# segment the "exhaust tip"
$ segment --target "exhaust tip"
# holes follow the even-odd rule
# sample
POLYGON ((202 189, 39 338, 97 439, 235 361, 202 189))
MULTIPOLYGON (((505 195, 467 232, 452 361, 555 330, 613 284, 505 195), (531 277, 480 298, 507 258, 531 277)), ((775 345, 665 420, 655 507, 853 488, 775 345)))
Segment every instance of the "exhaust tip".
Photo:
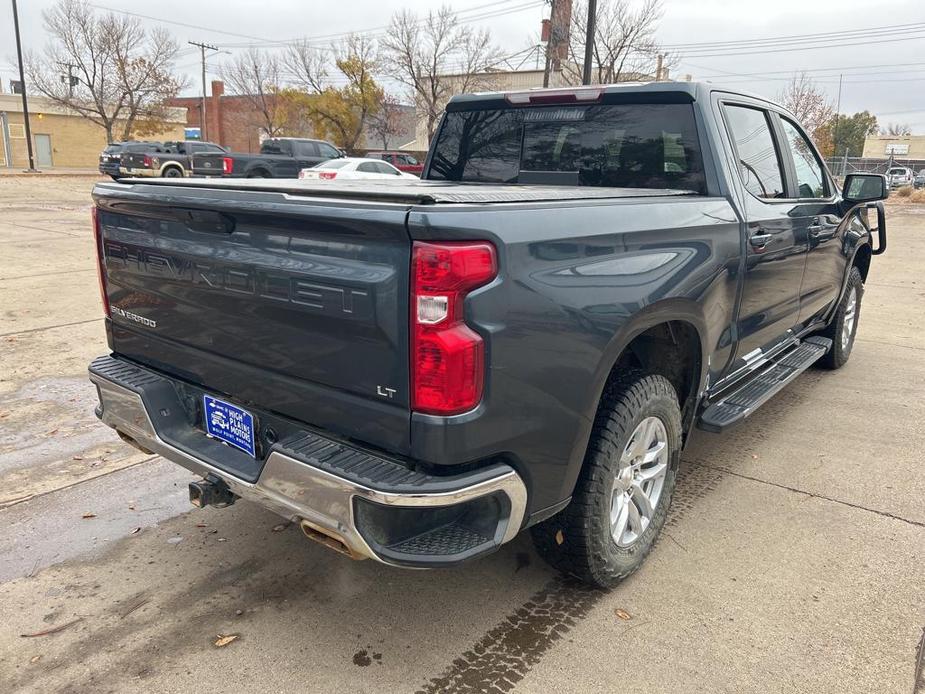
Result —
POLYGON ((362 560, 367 557, 358 554, 350 549, 346 542, 339 536, 331 531, 320 527, 303 518, 300 522, 300 526, 304 535, 309 539, 350 558, 356 560, 362 560))

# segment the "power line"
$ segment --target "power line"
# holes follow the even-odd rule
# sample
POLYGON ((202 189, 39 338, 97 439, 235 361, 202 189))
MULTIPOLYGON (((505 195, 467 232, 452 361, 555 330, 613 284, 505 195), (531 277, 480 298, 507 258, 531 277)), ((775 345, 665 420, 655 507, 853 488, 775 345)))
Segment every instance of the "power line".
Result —
POLYGON ((664 49, 693 49, 704 48, 717 49, 725 47, 733 47, 737 45, 751 46, 768 42, 776 43, 794 40, 817 40, 828 37, 834 37, 839 35, 891 31, 909 31, 913 27, 920 29, 925 29, 925 22, 919 22, 906 24, 889 25, 831 32, 818 32, 805 34, 734 40, 721 42, 700 42, 669 44, 662 44, 664 49))
POLYGON ((925 39, 925 32, 919 35, 889 38, 878 38, 868 41, 851 41, 844 43, 832 43, 821 45, 803 45, 764 49, 708 53, 702 53, 679 51, 681 56, 690 55, 696 58, 711 57, 730 57, 748 55, 783 53, 796 52, 810 50, 820 50, 843 47, 854 47, 873 44, 881 44, 920 39, 925 39))
MULTIPOLYGON (((225 47, 239 47, 282 46, 301 41, 303 38, 283 39, 273 39, 235 32, 231 32, 206 26, 156 17, 135 12, 89 3, 94 7, 101 10, 184 27, 229 36, 248 39, 260 43, 256 44, 221 44, 225 47)), ((543 0, 537 0, 514 7, 510 6, 509 0, 496 0, 485 4, 463 9, 456 12, 457 17, 462 15, 463 23, 501 16, 540 6, 544 4, 543 0), (466 17, 468 13, 480 10, 498 5, 508 5, 498 10, 488 12, 483 15, 466 17)), ((327 39, 347 36, 352 34, 365 35, 377 32, 383 32, 388 29, 388 25, 373 28, 335 34, 319 35, 302 37, 308 39, 327 39)), ((419 23, 427 21, 425 16, 419 23)))

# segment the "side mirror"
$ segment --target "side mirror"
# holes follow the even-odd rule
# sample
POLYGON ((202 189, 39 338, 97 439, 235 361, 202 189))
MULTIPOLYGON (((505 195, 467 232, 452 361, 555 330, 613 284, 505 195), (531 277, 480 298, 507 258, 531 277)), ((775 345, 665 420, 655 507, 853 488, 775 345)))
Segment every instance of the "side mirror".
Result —
POLYGON ((861 203, 885 200, 889 195, 889 189, 885 175, 880 174, 858 173, 853 173, 846 176, 843 187, 843 199, 851 203, 861 203))

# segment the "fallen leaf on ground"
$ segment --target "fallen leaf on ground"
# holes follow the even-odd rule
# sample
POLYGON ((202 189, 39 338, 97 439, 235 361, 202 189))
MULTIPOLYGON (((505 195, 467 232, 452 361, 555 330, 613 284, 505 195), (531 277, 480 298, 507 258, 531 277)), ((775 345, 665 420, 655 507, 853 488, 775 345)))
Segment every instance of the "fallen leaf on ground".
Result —
POLYGON ((91 512, 87 512, 82 515, 82 518, 85 519, 95 518, 96 514, 91 512))
POLYGON ((30 660, 30 663, 34 663, 33 664, 39 661, 42 657, 42 655, 35 655, 37 656, 33 656, 30 660))
POLYGON ((616 616, 622 620, 629 620, 633 618, 629 613, 622 609, 616 609, 615 612, 616 616))
POLYGON ((142 527, 136 527, 130 531, 130 534, 136 534, 140 532, 141 528, 142 527))
POLYGON ((754 454, 753 453, 752 458, 757 460, 759 456, 756 454, 754 454))
POLYGON ((197 523, 196 526, 198 528, 203 528, 208 527, 207 524, 203 523, 197 523))
POLYGON ((25 634, 20 634, 21 637, 26 638, 31 638, 49 635, 57 633, 83 620, 82 616, 76 619, 56 627, 37 632, 25 634))
POLYGON ((222 537, 217 539, 218 542, 227 542, 227 539, 222 537))
POLYGON ((272 532, 280 532, 286 529, 287 525, 285 524, 278 524, 272 528, 272 532))
POLYGON ((555 540, 557 544, 558 545, 562 545, 564 542, 564 536, 561 530, 558 530, 555 535, 555 540))
POLYGON ((234 634, 224 635, 219 634, 216 641, 214 642, 214 646, 221 648, 226 646, 236 640, 239 636, 238 634, 234 634))
POLYGON ((73 456, 73 460, 78 461, 83 460, 83 457, 78 455, 74 455, 76 456, 73 456))
POLYGON ((56 428, 46 433, 46 436, 51 436, 57 433, 58 431, 58 429, 56 428))

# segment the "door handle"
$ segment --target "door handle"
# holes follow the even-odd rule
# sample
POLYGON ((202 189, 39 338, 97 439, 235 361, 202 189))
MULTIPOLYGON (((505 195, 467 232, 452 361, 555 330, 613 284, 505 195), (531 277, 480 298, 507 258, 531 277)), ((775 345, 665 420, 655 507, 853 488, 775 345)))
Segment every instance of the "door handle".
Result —
POLYGON ((749 242, 755 249, 763 249, 772 239, 774 235, 767 233, 762 234, 755 234, 749 237, 749 242))
POLYGON ((823 226, 818 224, 814 224, 807 227, 808 235, 813 238, 817 238, 821 235, 823 230, 823 226))

